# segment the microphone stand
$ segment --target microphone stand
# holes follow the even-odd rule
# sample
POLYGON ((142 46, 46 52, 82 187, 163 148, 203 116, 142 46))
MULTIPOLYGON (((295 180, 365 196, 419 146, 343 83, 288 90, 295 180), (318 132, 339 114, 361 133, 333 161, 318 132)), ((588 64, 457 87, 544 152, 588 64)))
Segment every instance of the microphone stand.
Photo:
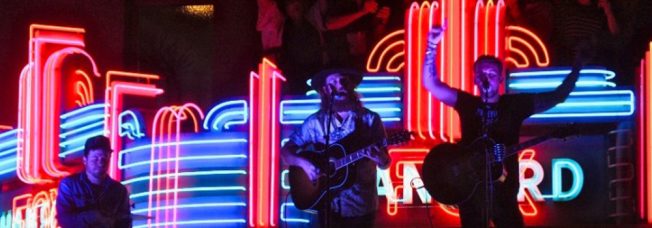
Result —
MULTIPOLYGON (((491 168, 492 163, 491 158, 488 147, 485 144, 483 150, 485 158, 485 186, 484 184, 485 192, 485 208, 483 217, 484 225, 485 227, 489 227, 489 223, 491 219, 491 215, 493 208, 493 194, 494 189, 492 177, 492 166, 491 168)), ((489 111, 488 94, 489 86, 486 84, 489 82, 483 82, 482 87, 483 92, 482 97, 482 109, 483 114, 482 119, 482 138, 484 142, 488 141, 493 143, 495 141, 488 136, 489 130, 489 125, 488 120, 489 111)))
MULTIPOLYGON (((325 148, 328 149, 330 145, 330 138, 331 130, 332 118, 334 111, 333 105, 336 93, 334 89, 331 89, 330 99, 329 101, 327 113, 328 117, 327 118, 326 129, 324 139, 325 137, 325 148)), ((326 178, 325 184, 326 188, 326 204, 324 210, 324 220, 322 226, 325 228, 329 228, 331 208, 330 204, 332 200, 331 201, 330 182, 330 173, 327 173, 326 178)), ((328 172, 331 172, 329 168, 328 172)))

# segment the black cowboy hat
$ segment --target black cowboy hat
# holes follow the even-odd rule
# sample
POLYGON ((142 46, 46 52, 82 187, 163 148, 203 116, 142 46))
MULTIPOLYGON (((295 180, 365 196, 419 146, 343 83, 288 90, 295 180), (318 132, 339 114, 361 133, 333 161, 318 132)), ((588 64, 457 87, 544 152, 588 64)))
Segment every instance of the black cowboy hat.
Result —
POLYGON ((339 74, 348 78, 354 87, 358 86, 362 80, 362 72, 353 69, 343 68, 332 68, 330 69, 322 70, 314 75, 311 79, 311 85, 312 89, 317 90, 321 89, 325 85, 325 81, 328 76, 334 74, 339 74))

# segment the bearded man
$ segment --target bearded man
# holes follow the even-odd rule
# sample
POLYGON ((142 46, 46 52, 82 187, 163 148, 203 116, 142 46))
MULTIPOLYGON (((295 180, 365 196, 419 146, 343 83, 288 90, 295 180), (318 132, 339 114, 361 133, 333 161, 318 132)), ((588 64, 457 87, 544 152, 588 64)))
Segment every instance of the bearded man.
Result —
MULTIPOLYGON (((329 69, 317 73, 311 80, 311 87, 318 92, 321 98, 321 105, 319 110, 307 118, 300 127, 290 136, 290 140, 284 145, 281 151, 283 161, 286 165, 300 167, 313 181, 323 174, 311 161, 297 155, 305 146, 317 143, 328 145, 352 134, 364 136, 356 142, 369 145, 386 137, 382 120, 378 114, 368 109, 363 107, 358 94, 354 90, 362 80, 362 75, 358 71, 347 69, 329 69)), ((319 209, 321 227, 373 227, 378 205, 376 182, 376 167, 383 169, 389 167, 391 161, 386 148, 382 147, 372 147, 363 155, 367 156, 351 165, 354 174, 350 178, 352 183, 343 188, 329 193, 329 200, 319 209)), ((323 153, 316 150, 315 153, 323 153)))

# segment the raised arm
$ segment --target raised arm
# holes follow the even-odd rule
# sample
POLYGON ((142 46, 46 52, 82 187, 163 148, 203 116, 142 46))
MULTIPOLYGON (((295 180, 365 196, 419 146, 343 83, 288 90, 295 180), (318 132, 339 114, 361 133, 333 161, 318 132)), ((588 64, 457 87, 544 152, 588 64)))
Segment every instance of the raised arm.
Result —
POLYGON ((586 41, 579 44, 576 48, 577 49, 576 54, 571 72, 566 77, 562 83, 553 91, 536 94, 534 98, 534 112, 537 113, 545 111, 560 103, 564 102, 574 88, 577 81, 578 81, 582 67, 591 57, 594 53, 592 51, 593 45, 586 41))
POLYGON ((432 27, 428 35, 428 42, 422 70, 422 81, 425 88, 440 101, 449 106, 454 106, 457 100, 457 91, 441 81, 436 71, 435 61, 437 52, 437 46, 441 40, 445 29, 438 27, 432 27))

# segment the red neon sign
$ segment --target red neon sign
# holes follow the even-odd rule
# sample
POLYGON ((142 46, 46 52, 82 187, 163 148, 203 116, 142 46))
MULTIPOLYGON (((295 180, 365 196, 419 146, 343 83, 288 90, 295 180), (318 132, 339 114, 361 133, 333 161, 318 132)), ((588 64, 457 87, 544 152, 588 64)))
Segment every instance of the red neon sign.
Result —
MULTIPOLYGON (((200 123, 204 116, 203 112, 197 105, 188 103, 182 106, 163 107, 156 113, 153 124, 152 133, 152 145, 160 145, 151 147, 151 160, 156 162, 151 162, 150 165, 148 204, 148 217, 154 217, 154 224, 166 224, 170 223, 175 224, 177 221, 177 214, 179 179, 179 169, 180 147, 178 143, 181 141, 181 122, 191 120, 194 132, 199 132, 200 123), (154 204, 156 208, 166 208, 163 210, 153 210, 154 204), (178 142, 174 145, 164 144, 178 142)), ((148 219, 148 225, 152 224, 152 219, 148 219)))
POLYGON ((105 112, 107 115, 105 119, 105 130, 111 140, 112 146, 114 151, 111 156, 111 160, 109 170, 109 175, 116 180, 120 180, 121 178, 117 163, 118 161, 118 155, 121 150, 122 138, 119 134, 120 130, 119 121, 119 114, 123 111, 123 100, 126 95, 131 95, 149 97, 154 97, 163 93, 162 89, 156 88, 152 81, 160 79, 157 75, 144 74, 116 71, 108 71, 106 78, 106 84, 105 97, 107 105, 105 107, 105 112), (123 79, 146 79, 146 83, 134 82, 127 82, 123 79), (120 78, 123 80, 117 81, 115 78, 120 78))
POLYGON ((279 119, 280 83, 287 80, 280 73, 277 67, 270 60, 264 59, 260 65, 258 74, 251 72, 250 79, 250 100, 249 147, 249 223, 250 227, 263 226, 277 226, 279 204, 278 193, 280 178, 280 123, 279 119))
POLYGON ((55 203, 57 195, 57 189, 51 189, 48 191, 41 191, 34 195, 30 194, 25 194, 14 197, 12 203, 12 227, 18 227, 22 228, 31 227, 57 227, 55 203))
MULTIPOLYGON (((83 38, 84 30, 77 28, 41 25, 35 24, 30 26, 30 39, 28 64, 23 68, 20 78, 19 95, 18 128, 22 130, 18 132, 17 159, 17 175, 21 181, 30 184, 52 183, 52 179, 59 178, 69 174, 72 169, 64 167, 59 161, 58 156, 60 150, 58 137, 60 129, 61 97, 60 90, 63 76, 60 68, 66 58, 71 55, 81 55, 90 61, 93 75, 99 77, 99 73, 94 61, 88 53, 82 49, 85 45, 83 38)), ((92 99, 88 96, 85 100, 92 99)), ((76 72, 83 72, 81 69, 76 72)))

